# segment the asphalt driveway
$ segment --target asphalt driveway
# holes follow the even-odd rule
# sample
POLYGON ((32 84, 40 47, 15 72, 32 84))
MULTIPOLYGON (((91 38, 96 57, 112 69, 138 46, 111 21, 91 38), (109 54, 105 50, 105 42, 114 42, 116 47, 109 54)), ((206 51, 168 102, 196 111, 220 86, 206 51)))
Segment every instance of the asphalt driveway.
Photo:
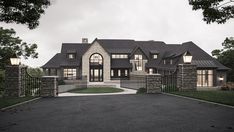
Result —
POLYGON ((154 95, 123 95, 101 96, 91 96, 48 98, 44 98, 6 111, 0 112, 0 131, 21 132, 61 132, 65 131, 84 132, 164 132, 173 132, 177 131, 182 132, 218 132, 225 131, 229 132, 234 131, 234 109, 216 105, 204 103, 172 96, 160 94, 154 95))

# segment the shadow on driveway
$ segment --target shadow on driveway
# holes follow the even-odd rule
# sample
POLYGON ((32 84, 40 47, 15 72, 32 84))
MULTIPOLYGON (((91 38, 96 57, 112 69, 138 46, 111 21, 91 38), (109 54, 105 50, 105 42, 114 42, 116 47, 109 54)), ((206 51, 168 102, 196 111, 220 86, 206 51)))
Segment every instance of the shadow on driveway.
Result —
POLYGON ((54 131, 95 132, 147 132, 164 131, 173 132, 177 131, 192 132, 207 132, 234 131, 234 109, 224 107, 176 97, 160 94, 155 94, 149 95, 143 94, 141 95, 124 95, 102 96, 92 96, 70 97, 49 98, 45 98, 26 104, 17 107, 9 110, 0 112, 0 131, 23 132, 49 132, 54 131))

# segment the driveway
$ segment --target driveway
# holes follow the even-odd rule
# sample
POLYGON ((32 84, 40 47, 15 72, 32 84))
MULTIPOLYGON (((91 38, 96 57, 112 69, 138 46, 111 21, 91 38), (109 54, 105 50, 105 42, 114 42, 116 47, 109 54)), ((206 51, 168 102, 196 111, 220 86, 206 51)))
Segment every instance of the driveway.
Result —
POLYGON ((160 94, 153 94, 151 95, 120 95, 98 96, 61 97, 55 98, 45 98, 23 105, 17 107, 13 109, 2 112, 0 112, 0 131, 21 132, 61 132, 65 131, 78 132, 157 132, 173 132, 177 131, 182 132, 218 132, 225 131, 229 132, 234 131, 234 109, 216 105, 204 103, 172 96, 160 94))

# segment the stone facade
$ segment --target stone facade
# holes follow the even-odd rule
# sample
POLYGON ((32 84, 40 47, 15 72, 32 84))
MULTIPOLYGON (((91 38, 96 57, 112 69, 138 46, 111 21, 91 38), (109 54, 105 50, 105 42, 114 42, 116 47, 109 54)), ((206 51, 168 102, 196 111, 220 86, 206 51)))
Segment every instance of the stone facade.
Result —
POLYGON ((8 66, 6 67, 5 76, 5 91, 4 96, 17 97, 25 96, 25 92, 23 88, 22 87, 22 79, 21 72, 25 72, 23 71, 26 70, 26 67, 20 66, 8 66))
POLYGON ((56 76, 43 76, 41 80, 41 87, 40 96, 43 97, 56 97, 58 94, 58 77, 56 76))
POLYGON ((197 86, 197 76, 196 65, 188 64, 179 64, 177 67, 177 88, 182 91, 185 90, 196 90, 197 86))
POLYGON ((162 87, 161 80, 162 78, 160 74, 152 74, 150 75, 146 75, 146 83, 147 93, 151 93, 149 94, 154 93, 161 93, 161 85, 162 87))
POLYGON ((95 41, 92 45, 85 53, 82 57, 82 76, 87 76, 88 82, 89 80, 89 71, 90 73, 89 64, 89 59, 92 54, 97 53, 101 55, 102 55, 103 59, 103 81, 106 82, 110 81, 110 67, 111 65, 110 60, 111 60, 110 56, 103 48, 99 43, 95 41))

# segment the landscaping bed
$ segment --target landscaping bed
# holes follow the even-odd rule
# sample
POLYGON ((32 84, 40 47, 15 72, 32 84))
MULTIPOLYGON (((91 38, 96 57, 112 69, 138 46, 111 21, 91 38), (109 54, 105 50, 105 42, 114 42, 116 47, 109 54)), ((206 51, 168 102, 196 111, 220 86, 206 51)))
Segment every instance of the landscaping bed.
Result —
POLYGON ((74 89, 67 92, 74 93, 91 93, 89 94, 94 93, 110 93, 123 92, 124 90, 118 88, 106 87, 97 87, 93 88, 91 87, 92 88, 79 89, 81 88, 74 89))
POLYGON ((8 107, 9 106, 19 103, 30 100, 34 98, 37 98, 35 97, 30 96, 28 97, 1 97, 0 100, 0 108, 8 107))
POLYGON ((234 91, 179 91, 175 92, 170 92, 170 93, 183 96, 199 99, 209 101, 223 104, 230 105, 234 106, 234 91))

